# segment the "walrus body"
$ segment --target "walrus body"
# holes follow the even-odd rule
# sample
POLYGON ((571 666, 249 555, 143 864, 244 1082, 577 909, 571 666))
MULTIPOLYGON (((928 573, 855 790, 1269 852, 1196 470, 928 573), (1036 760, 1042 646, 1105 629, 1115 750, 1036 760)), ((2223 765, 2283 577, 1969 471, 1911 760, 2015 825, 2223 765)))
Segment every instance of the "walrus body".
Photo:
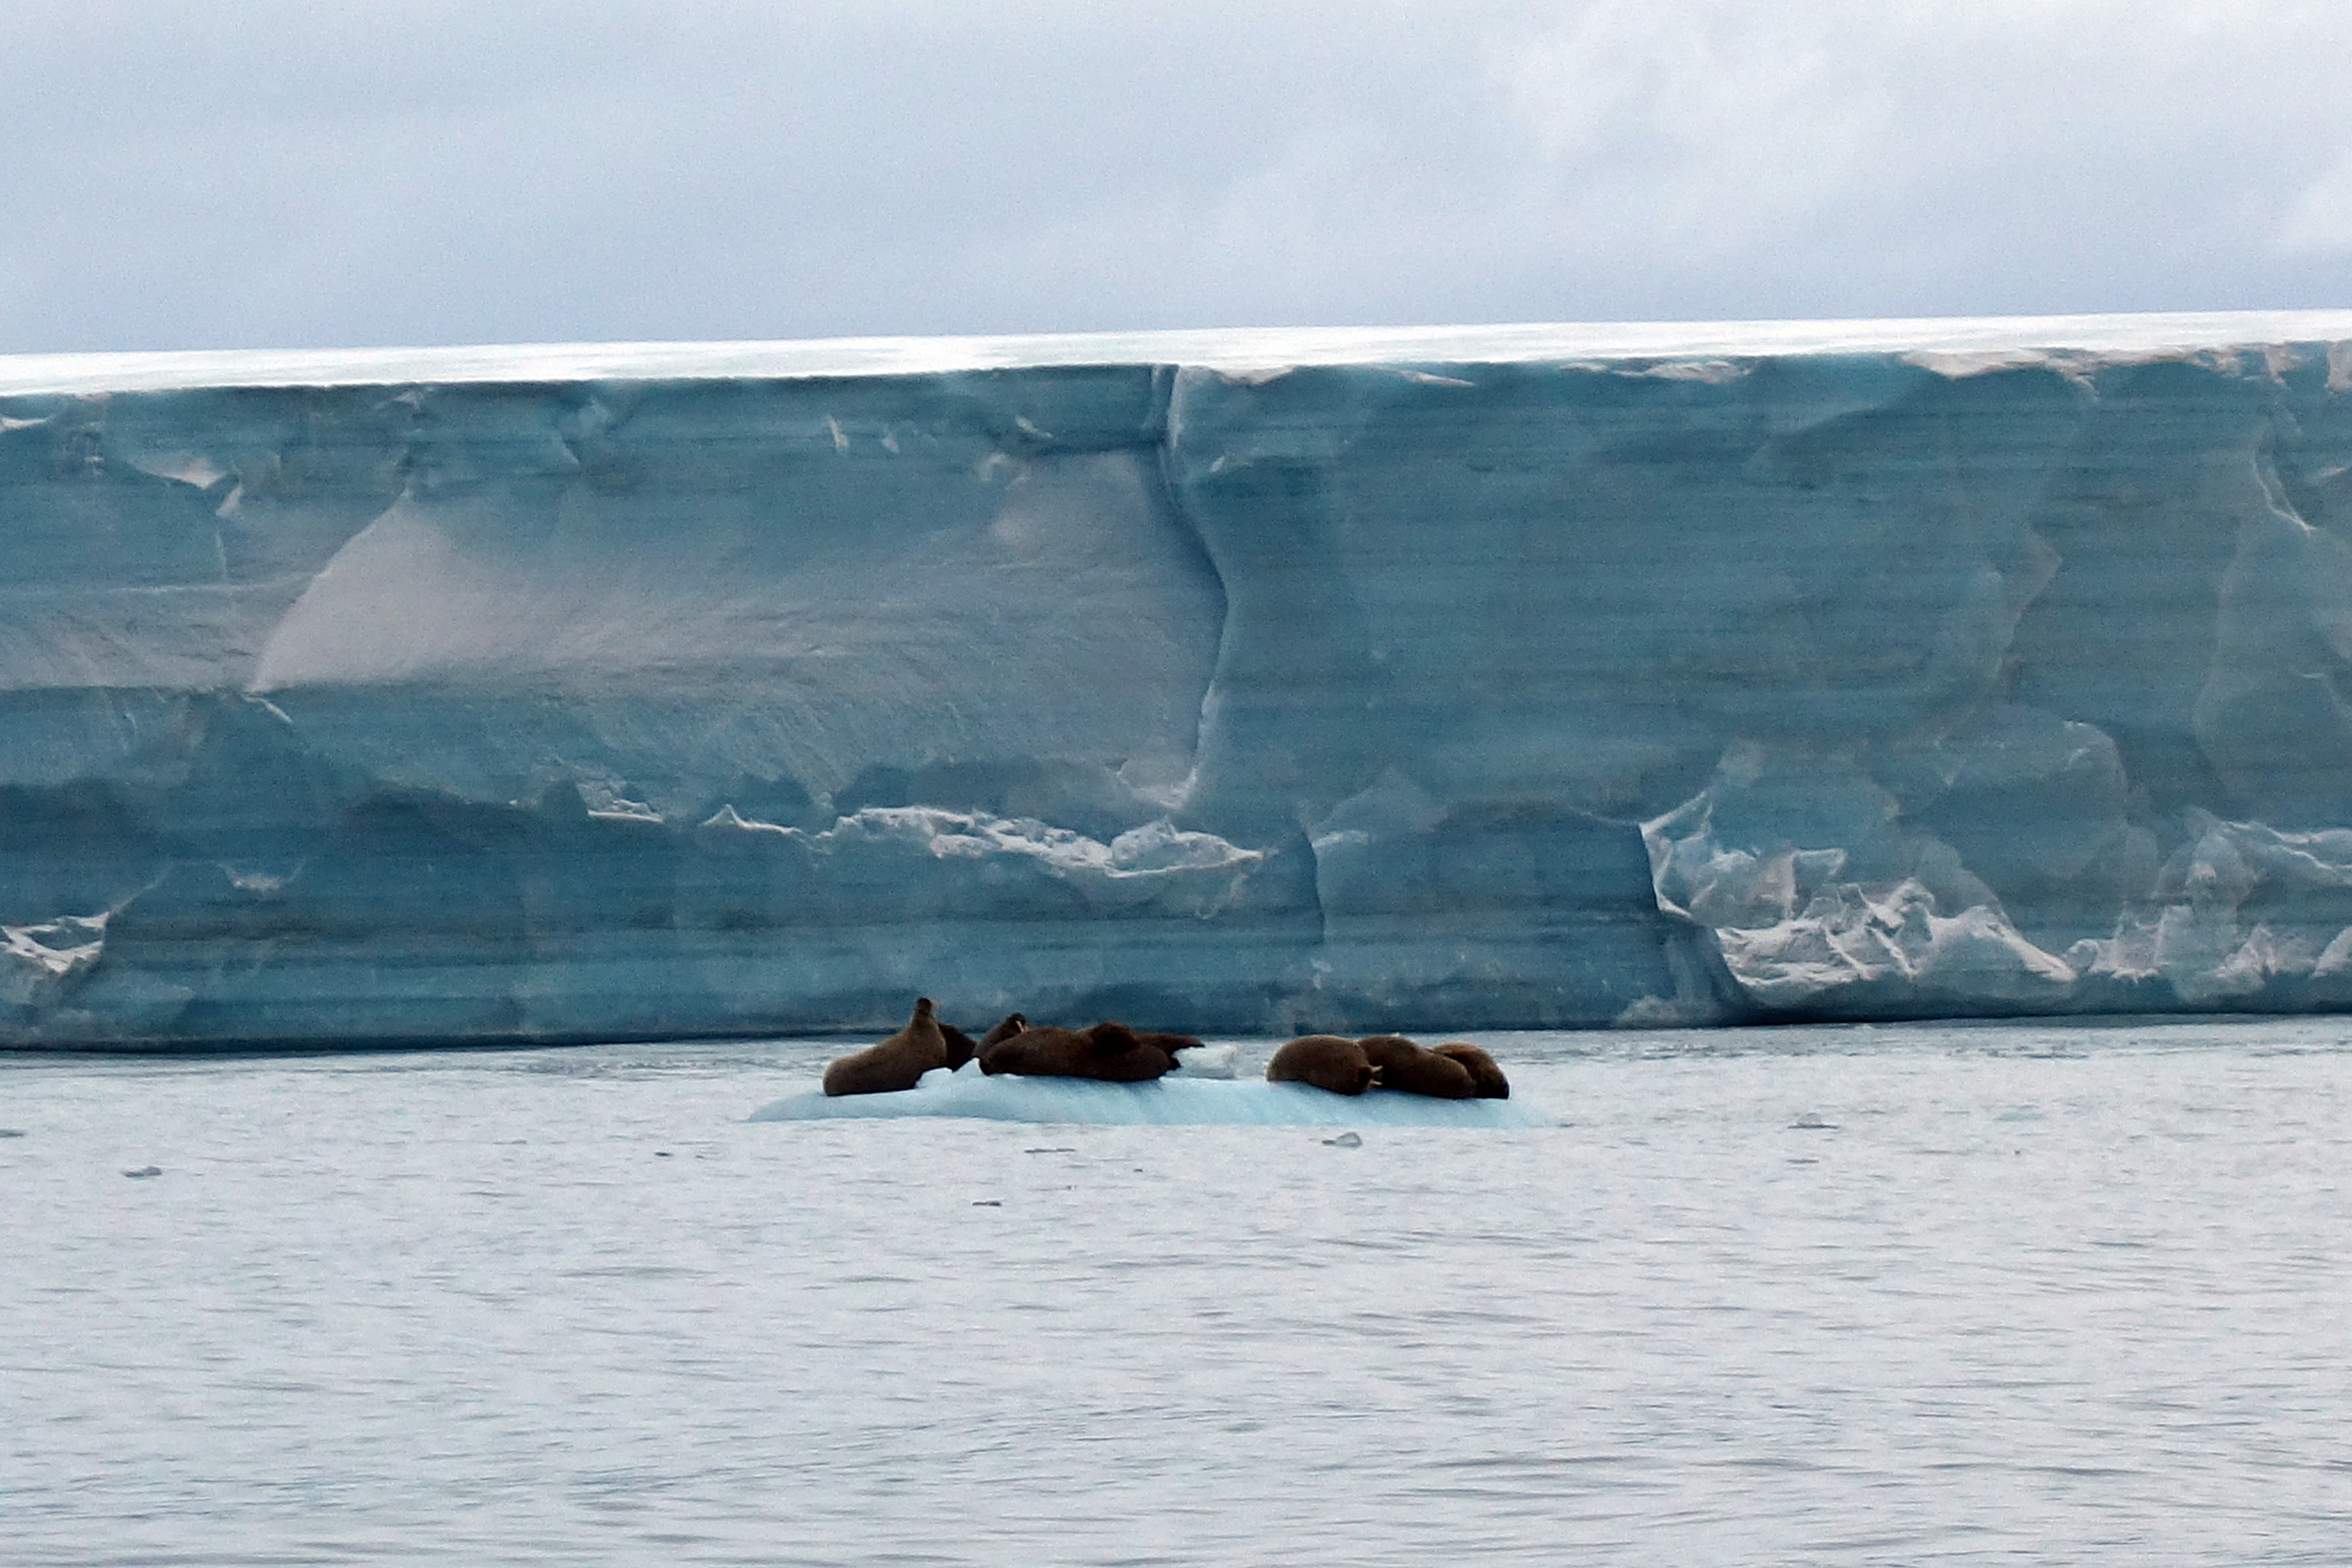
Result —
POLYGON ((1510 1088, 1507 1077, 1490 1055, 1474 1045, 1457 1042, 1444 1044, 1434 1048, 1434 1054, 1458 1062, 1469 1072, 1474 1087, 1474 1097, 1506 1099, 1510 1098, 1510 1088))
POLYGON ((1009 1074, 1026 1076, 1084 1076, 1074 1069, 1091 1054, 1090 1043, 1079 1032, 1051 1026, 1031 1026, 983 1047, 979 1059, 982 1073, 992 1076, 1009 1074))
POLYGON ((953 1070, 959 1069, 976 1056, 978 1047, 969 1035, 951 1025, 940 1024, 940 1027, 945 1047, 943 1065, 953 1070))
POLYGON ((1423 1047, 1402 1036, 1385 1035, 1364 1037, 1359 1043, 1379 1075, 1381 1088, 1427 1097, 1455 1100, 1474 1097, 1476 1089, 1471 1069, 1462 1061, 1423 1047))
POLYGON ((1080 1078, 1114 1082, 1147 1081, 1161 1077, 1175 1066, 1171 1052, 1144 1041, 1123 1024, 1106 1021, 1082 1032, 1050 1026, 1030 1027, 982 1049, 980 1060, 983 1073, 1080 1078))
POLYGON ((1142 1036, 1120 1023, 1106 1021, 1087 1031, 1087 1035, 1097 1041, 1098 1075, 1108 1081, 1147 1081, 1160 1078, 1176 1068, 1175 1046, 1160 1043, 1171 1038, 1190 1039, 1184 1037, 1142 1036))
POLYGON ((1268 1082, 1299 1082, 1343 1095, 1360 1095, 1375 1083, 1378 1074, 1360 1042, 1343 1037, 1318 1035, 1294 1038, 1277 1050, 1266 1065, 1265 1077, 1268 1082))
POLYGON ((978 1051, 982 1052, 1028 1029, 1027 1021, 1024 1016, 1016 1012, 1009 1014, 987 1032, 979 1044, 978 1051))
POLYGON ((936 1019, 931 998, 919 998, 908 1026, 878 1044, 830 1063, 824 1075, 823 1090, 828 1096, 891 1092, 913 1089, 925 1071, 950 1065, 950 1047, 936 1019))

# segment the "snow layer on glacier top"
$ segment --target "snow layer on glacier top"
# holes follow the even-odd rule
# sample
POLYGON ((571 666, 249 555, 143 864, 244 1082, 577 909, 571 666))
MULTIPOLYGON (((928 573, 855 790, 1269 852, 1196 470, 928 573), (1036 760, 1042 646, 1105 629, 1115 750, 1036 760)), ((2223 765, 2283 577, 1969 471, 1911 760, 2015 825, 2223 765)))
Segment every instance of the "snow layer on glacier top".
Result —
POLYGON ((2352 310, 2274 311, 1729 322, 1620 322, 1399 327, 1252 328, 992 336, 851 338, 792 342, 660 342, 0 355, 0 395, 148 391, 201 387, 866 376, 1023 367, 1172 363, 1234 373, 1320 363, 1471 363, 1895 353, 1949 374, 2017 366, 2047 355, 2075 362, 2133 362, 2291 342, 2352 342, 2352 310))

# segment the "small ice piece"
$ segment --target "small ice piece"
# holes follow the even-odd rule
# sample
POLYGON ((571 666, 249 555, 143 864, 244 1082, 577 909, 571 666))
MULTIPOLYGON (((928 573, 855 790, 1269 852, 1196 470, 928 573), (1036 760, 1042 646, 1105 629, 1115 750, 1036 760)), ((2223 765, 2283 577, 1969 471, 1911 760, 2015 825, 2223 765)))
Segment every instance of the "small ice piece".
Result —
POLYGON ((143 1179, 160 1176, 163 1173, 162 1167, 152 1164, 142 1168, 123 1171, 122 1175, 131 1179, 143 1179))
POLYGON ((1361 1147, 1363 1141, 1360 1133, 1350 1131, 1342 1133, 1336 1137, 1328 1139, 1322 1141, 1326 1146, 1350 1149, 1361 1147))
POLYGON ((1182 1048, 1173 1053, 1176 1063, 1175 1070, 1192 1078, 1230 1079, 1237 1078, 1238 1048, 1232 1044, 1182 1048))
POLYGON ((1813 1113, 1800 1113, 1790 1124, 1792 1130, 1836 1130, 1836 1125, 1813 1113))

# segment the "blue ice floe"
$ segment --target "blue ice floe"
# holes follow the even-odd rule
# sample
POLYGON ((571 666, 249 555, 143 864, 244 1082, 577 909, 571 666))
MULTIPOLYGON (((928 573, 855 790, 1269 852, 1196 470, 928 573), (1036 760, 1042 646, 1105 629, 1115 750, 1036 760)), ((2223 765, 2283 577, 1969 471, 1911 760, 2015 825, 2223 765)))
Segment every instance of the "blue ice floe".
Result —
POLYGON ((935 1068, 911 1090, 831 1098, 814 1089, 776 1100, 751 1114, 753 1121, 793 1121, 842 1119, 961 1118, 1034 1123, 1109 1125, 1242 1125, 1381 1127, 1449 1127, 1512 1130, 1556 1127, 1558 1118, 1523 1099, 1449 1100, 1377 1089, 1352 1098, 1301 1084, 1173 1074, 1147 1083, 1119 1084, 1074 1079, 982 1075, 973 1064, 958 1072, 935 1068))

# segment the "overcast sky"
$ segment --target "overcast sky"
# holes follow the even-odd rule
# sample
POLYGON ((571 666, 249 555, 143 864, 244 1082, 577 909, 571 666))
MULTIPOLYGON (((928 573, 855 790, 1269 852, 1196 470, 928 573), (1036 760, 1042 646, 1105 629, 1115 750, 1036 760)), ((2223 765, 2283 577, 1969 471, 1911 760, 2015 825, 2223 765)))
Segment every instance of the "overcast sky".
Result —
POLYGON ((0 352, 982 332, 1235 325, 1448 323, 2352 306, 2352 4, 2345 0, 1512 0, 1067 4, 988 0, 816 5, 601 0, 6 0, 0 24, 0 352))

